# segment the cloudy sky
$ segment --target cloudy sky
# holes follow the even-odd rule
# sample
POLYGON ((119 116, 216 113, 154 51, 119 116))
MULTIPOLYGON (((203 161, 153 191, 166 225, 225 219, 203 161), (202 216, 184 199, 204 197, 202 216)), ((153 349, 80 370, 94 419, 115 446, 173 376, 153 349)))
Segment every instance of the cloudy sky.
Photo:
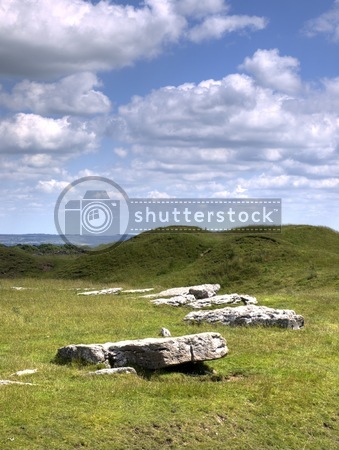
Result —
POLYGON ((53 216, 55 202, 64 187, 78 178, 90 175, 104 176, 120 184, 130 197, 257 198, 275 197, 283 199, 283 223, 304 223, 339 228, 339 0, 109 0, 0 0, 0 233, 56 233, 53 216))

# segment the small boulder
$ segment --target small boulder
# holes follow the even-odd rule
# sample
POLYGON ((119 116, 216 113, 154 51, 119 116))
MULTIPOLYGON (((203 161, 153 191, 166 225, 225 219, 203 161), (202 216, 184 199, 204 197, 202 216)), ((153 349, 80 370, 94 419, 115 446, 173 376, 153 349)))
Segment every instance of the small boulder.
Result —
POLYGON ((108 360, 108 352, 103 345, 97 344, 88 345, 84 344, 77 345, 69 345, 58 349, 56 357, 56 360, 62 362, 71 362, 76 361, 87 364, 98 364, 103 363, 109 367, 108 360))
POLYGON ((162 327, 161 330, 160 335, 164 337, 171 337, 171 335, 170 331, 166 328, 162 327))
POLYGON ((196 299, 203 299, 212 297, 216 295, 220 288, 220 284, 206 284, 202 285, 189 287, 189 294, 193 294, 196 299))

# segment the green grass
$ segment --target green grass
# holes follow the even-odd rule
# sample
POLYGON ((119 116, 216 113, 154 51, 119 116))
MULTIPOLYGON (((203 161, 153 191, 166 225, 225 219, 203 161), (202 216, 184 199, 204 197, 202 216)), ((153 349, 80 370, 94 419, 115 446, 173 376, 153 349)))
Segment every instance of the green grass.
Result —
MULTIPOLYGON (((119 450, 198 449, 205 450, 282 449, 291 450, 337 449, 339 444, 338 388, 338 293, 333 278, 326 289, 309 286, 274 293, 248 278, 248 285, 257 287, 254 293, 262 305, 292 309, 305 316, 305 328, 298 331, 258 327, 231 328, 220 325, 189 325, 182 320, 188 310, 183 308, 157 307, 135 295, 122 294, 114 296, 88 297, 77 296, 74 287, 102 288, 104 284, 86 280, 25 279, 0 280, 0 305, 1 317, 0 378, 32 382, 33 386, 0 386, 0 449, 57 450, 87 448, 93 450, 119 450), (208 368, 215 373, 200 374, 177 371, 157 371, 145 374, 94 378, 85 375, 92 367, 56 365, 53 360, 58 347, 74 343, 94 343, 157 336, 162 326, 169 328, 174 335, 218 330, 226 339, 230 352, 226 358, 208 363, 208 368), (11 373, 28 368, 38 369, 37 374, 11 378, 11 373), (31 288, 20 292, 10 289, 13 285, 31 288)), ((286 242, 293 247, 292 239, 286 236, 286 242)), ((122 287, 134 285, 130 280, 122 287)), ((105 284, 111 288, 117 283, 105 284)), ((160 279, 150 277, 147 281, 160 279)))
POLYGON ((240 234, 218 233, 170 234, 144 233, 120 245, 110 252, 98 255, 83 255, 69 259, 50 273, 53 277, 80 279, 90 279, 94 281, 124 283, 146 287, 150 284, 156 286, 190 285, 204 282, 219 283, 229 290, 256 290, 260 288, 272 292, 285 292, 289 289, 298 290, 321 287, 339 288, 339 233, 324 227, 298 226, 285 226, 280 234, 240 234))

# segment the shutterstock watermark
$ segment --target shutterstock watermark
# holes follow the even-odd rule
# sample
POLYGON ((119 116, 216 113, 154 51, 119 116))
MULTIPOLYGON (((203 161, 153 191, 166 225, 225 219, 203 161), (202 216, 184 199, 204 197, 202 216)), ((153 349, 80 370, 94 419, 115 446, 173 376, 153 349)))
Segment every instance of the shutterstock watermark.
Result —
POLYGON ((56 204, 54 215, 56 228, 65 242, 78 246, 86 246, 93 251, 101 251, 110 249, 130 236, 145 231, 150 231, 163 233, 208 231, 215 232, 221 232, 225 231, 237 233, 252 232, 272 232, 276 233, 281 231, 281 199, 273 198, 251 199, 247 198, 221 199, 177 199, 129 198, 125 191, 116 183, 106 178, 96 176, 80 178, 67 186, 60 195, 56 204), (105 245, 98 248, 101 244, 105 245))

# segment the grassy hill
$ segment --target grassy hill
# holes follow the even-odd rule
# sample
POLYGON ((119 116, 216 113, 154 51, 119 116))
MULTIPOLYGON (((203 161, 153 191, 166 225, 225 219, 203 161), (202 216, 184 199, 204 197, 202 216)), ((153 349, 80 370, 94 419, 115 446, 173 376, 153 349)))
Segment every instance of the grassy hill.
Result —
POLYGON ((286 226, 281 234, 245 235, 203 233, 185 234, 143 234, 122 244, 111 252, 95 255, 60 254, 58 248, 0 248, 0 296, 1 324, 0 379, 32 384, 0 385, 1 422, 0 433, 0 448, 18 450, 72 449, 105 450, 207 450, 229 449, 290 450, 337 449, 339 436, 338 391, 339 234, 330 229, 305 226, 286 226), (226 339, 229 350, 227 357, 204 364, 125 375, 92 377, 87 374, 98 367, 78 364, 58 365, 54 360, 58 347, 74 343, 101 343, 158 336, 162 326, 169 328, 173 336, 209 331, 219 332, 226 339), (294 310, 305 317, 305 328, 298 330, 260 327, 229 327, 219 324, 192 324, 183 320, 189 309, 155 305, 138 294, 125 294, 83 297, 77 295, 79 289, 118 285, 160 287, 219 281, 224 292, 237 291, 255 295, 262 306, 294 310), (20 376, 15 372, 34 368, 37 373, 20 376), (13 289, 14 284, 25 289, 13 289))
POLYGON ((0 247, 0 276, 7 277, 39 276, 66 279, 86 279, 97 282, 114 283, 135 287, 156 286, 166 287, 202 283, 220 283, 225 290, 244 290, 277 291, 309 287, 339 287, 339 277, 337 269, 339 265, 339 233, 326 227, 284 226, 281 234, 243 234, 202 232, 161 234, 152 232, 142 234, 122 243, 110 252, 99 254, 59 254, 54 250, 33 253, 31 249, 0 247))
POLYGON ((219 283, 228 290, 240 289, 280 290, 285 288, 331 286, 339 287, 339 277, 337 269, 339 265, 339 233, 325 227, 299 226, 285 226, 280 234, 247 234, 211 233, 205 232, 190 234, 170 234, 144 233, 122 244, 110 252, 97 255, 82 255, 66 264, 55 272, 58 277, 67 278, 88 278, 94 281, 110 282, 134 286, 164 286, 183 285, 207 282, 219 283))

